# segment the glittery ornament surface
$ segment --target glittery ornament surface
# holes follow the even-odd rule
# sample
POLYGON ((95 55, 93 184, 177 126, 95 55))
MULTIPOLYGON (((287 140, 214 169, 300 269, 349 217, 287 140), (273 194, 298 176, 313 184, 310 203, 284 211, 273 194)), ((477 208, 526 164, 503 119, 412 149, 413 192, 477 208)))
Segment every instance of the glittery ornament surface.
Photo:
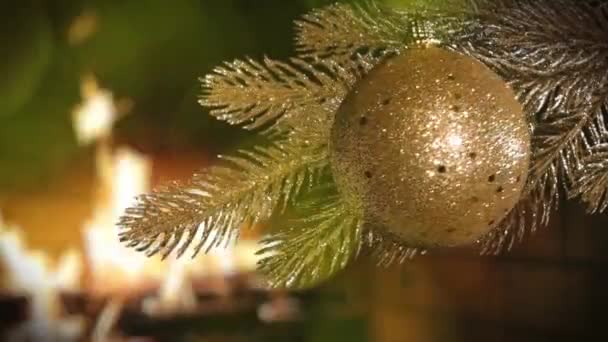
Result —
POLYGON ((527 177, 530 155, 530 134, 523 111, 513 92, 500 77, 478 61, 465 56, 436 47, 412 49, 383 63, 362 80, 346 99, 339 110, 331 133, 330 152, 334 177, 342 193, 351 203, 364 209, 367 223, 398 237, 407 245, 415 247, 457 246, 474 242, 497 225, 519 200, 527 177))

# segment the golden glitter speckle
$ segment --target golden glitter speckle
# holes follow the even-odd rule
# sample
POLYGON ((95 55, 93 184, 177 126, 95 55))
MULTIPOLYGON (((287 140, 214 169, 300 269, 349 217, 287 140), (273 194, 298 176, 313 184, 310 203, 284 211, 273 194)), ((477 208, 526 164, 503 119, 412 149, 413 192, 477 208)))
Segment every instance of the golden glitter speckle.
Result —
POLYGON ((365 209, 367 223, 391 233, 413 247, 457 246, 474 242, 497 225, 519 200, 527 175, 530 152, 530 135, 523 111, 513 92, 501 78, 480 62, 460 54, 435 47, 427 47, 410 50, 385 62, 370 73, 345 100, 338 112, 332 131, 330 148, 334 176, 341 191, 350 202, 365 209))

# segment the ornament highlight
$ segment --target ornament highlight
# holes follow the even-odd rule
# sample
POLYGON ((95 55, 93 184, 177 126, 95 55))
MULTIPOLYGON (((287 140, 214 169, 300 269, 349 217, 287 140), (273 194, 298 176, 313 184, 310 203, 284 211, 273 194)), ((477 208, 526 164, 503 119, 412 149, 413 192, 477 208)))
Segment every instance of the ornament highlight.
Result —
POLYGON ((473 243, 496 226, 513 208, 520 199, 526 180, 530 157, 530 134, 523 110, 514 93, 499 76, 475 59, 437 47, 421 47, 411 49, 384 62, 366 76, 347 97, 339 109, 331 132, 330 157, 334 177, 340 191, 348 202, 364 210, 366 224, 393 234, 407 246, 428 248, 442 246, 456 246, 473 243))

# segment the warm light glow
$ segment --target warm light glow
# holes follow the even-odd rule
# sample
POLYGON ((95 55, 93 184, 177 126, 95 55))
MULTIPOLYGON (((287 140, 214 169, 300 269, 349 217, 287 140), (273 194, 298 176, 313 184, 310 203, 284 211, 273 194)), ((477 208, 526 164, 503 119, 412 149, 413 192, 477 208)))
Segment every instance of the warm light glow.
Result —
POLYGON ((118 239, 118 229, 115 224, 124 210, 132 204, 136 196, 149 190, 149 182, 151 170, 151 164, 149 160, 136 152, 129 149, 119 149, 113 156, 108 149, 101 147, 98 151, 98 166, 100 190, 93 218, 85 224, 84 235, 86 249, 90 264, 94 287, 103 292, 129 289, 161 276, 161 271, 160 267, 152 265, 159 260, 147 259, 144 255, 126 247, 118 239))
POLYGON ((69 249, 59 260, 58 265, 56 268, 55 277, 58 289, 65 291, 75 292, 81 290, 81 279, 83 271, 83 262, 81 253, 73 249, 69 249))
POLYGON ((98 18, 96 14, 89 10, 85 11, 75 18, 69 27, 67 33, 68 40, 70 44, 75 45, 82 43, 92 36, 97 30, 98 26, 98 18))
POLYGON ((74 128, 78 142, 84 145, 91 143, 96 140, 110 135, 113 125, 117 117, 112 94, 108 91, 99 88, 94 77, 90 76, 85 78, 81 86, 81 95, 83 99, 83 103, 77 107, 73 113, 73 120, 74 128))
POLYGON ((190 262, 186 259, 173 259, 170 263, 156 298, 150 298, 144 302, 144 311, 152 315, 179 312, 185 312, 194 310, 197 305, 197 299, 189 276, 187 267, 190 262))
POLYGON ((80 255, 74 251, 69 251, 61 258, 59 263, 54 268, 46 254, 40 251, 31 251, 26 248, 23 237, 19 229, 15 227, 7 229, 0 218, 0 265, 5 271, 2 282, 8 291, 28 295, 31 300, 31 308, 32 318, 41 322, 49 322, 59 318, 61 311, 59 300, 59 291, 79 288, 82 265, 80 255))
POLYGON ((131 149, 121 148, 113 152, 102 143, 98 149, 97 163, 100 189, 93 218, 85 224, 84 235, 87 255, 91 272, 91 282, 93 290, 98 293, 121 293, 141 290, 151 286, 161 286, 157 305, 164 307, 178 307, 182 308, 192 306, 189 293, 192 279, 211 276, 222 276, 233 273, 254 270, 258 259, 255 253, 255 242, 242 241, 236 246, 215 249, 206 255, 201 254, 195 260, 185 257, 178 260, 161 261, 158 257, 147 258, 144 254, 128 248, 119 241, 116 223, 126 208, 133 205, 136 196, 150 191, 151 163, 148 158, 131 149))
POLYGON ((100 89, 93 77, 87 77, 82 84, 82 95, 84 102, 74 113, 74 126, 79 142, 87 144, 98 140, 96 162, 99 192, 92 218, 85 224, 83 232, 87 257, 90 269, 90 284, 94 291, 102 293, 126 292, 132 289, 139 290, 144 287, 161 285, 159 300, 177 305, 180 296, 185 296, 187 285, 191 278, 253 270, 257 261, 253 247, 243 244, 236 248, 218 249, 207 255, 201 255, 195 259, 184 258, 178 261, 162 262, 157 258, 148 258, 141 253, 126 247, 119 242, 116 224, 125 209, 133 205, 136 196, 150 191, 151 163, 149 159, 135 151, 122 147, 113 152, 109 145, 113 125, 117 118, 117 113, 122 112, 109 91, 100 89))
POLYGON ((453 134, 448 137, 448 144, 453 147, 461 147, 463 143, 463 140, 461 136, 459 135, 453 134))

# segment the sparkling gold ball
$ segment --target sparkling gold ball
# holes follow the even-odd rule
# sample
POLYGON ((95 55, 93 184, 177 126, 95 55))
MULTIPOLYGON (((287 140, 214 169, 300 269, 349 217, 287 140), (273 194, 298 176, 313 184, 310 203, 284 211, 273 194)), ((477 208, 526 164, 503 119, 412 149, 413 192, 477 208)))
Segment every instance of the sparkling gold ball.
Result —
POLYGON ((349 95, 339 109, 331 134, 330 148, 333 174, 340 191, 350 203, 364 210, 367 224, 390 233, 410 247, 432 247, 465 245, 476 241, 499 223, 519 200, 526 181, 530 155, 530 133, 523 110, 514 93, 500 77, 480 62, 464 55, 436 47, 413 49, 388 60, 370 72, 349 95))

